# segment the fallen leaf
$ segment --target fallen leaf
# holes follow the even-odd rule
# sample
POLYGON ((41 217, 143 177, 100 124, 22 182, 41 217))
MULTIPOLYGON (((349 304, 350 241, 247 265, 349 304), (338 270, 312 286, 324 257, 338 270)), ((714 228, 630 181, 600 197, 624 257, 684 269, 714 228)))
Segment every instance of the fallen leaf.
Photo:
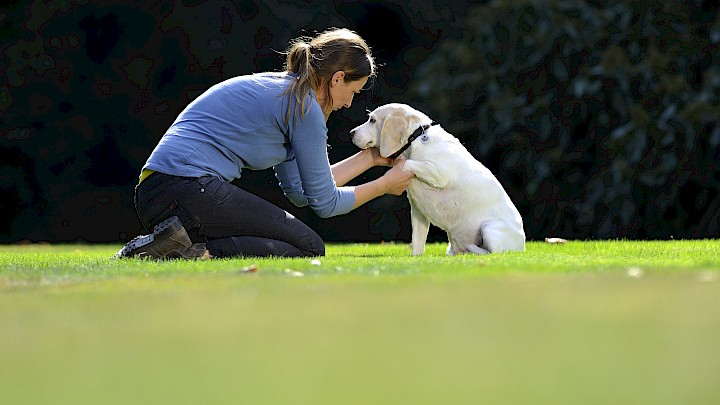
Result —
POLYGON ((258 267, 254 264, 244 267, 238 272, 243 273, 257 273, 258 269, 258 267))

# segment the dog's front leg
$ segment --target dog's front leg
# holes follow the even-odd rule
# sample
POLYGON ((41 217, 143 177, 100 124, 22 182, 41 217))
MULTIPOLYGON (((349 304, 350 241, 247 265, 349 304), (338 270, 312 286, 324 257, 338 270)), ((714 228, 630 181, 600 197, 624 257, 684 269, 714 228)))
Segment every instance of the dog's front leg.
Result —
POLYGON ((412 251, 412 255, 423 255, 430 225, 430 220, 411 204, 411 215, 412 237, 411 245, 412 251))
POLYGON ((413 172, 418 179, 427 184, 435 188, 444 188, 448 186, 449 181, 447 176, 443 175, 443 171, 433 163, 407 159, 404 164, 403 170, 413 172))

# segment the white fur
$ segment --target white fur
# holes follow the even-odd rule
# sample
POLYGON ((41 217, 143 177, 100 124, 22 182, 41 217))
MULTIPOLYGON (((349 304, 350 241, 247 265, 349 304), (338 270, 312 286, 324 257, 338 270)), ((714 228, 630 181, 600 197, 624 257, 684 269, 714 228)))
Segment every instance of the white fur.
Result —
MULTIPOLYGON (((423 254, 430 224, 434 224, 447 232, 449 243, 446 254, 472 253, 481 254, 509 251, 525 251, 525 237, 521 216, 502 186, 491 172, 468 152, 457 139, 438 125, 433 125, 422 136, 415 140, 403 154, 406 158, 404 170, 412 171, 415 175, 406 189, 411 208, 412 242, 412 255, 423 254)), ((429 124, 433 121, 423 113, 403 104, 393 104, 382 106, 371 112, 368 121, 351 131, 354 144, 361 148, 379 147, 381 156, 388 157, 401 148, 410 136, 419 126, 429 124)))

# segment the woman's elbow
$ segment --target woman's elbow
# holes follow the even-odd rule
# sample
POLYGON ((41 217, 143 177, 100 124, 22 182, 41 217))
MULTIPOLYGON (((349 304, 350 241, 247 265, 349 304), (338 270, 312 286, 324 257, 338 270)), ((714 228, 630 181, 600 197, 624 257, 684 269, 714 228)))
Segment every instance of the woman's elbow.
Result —
POLYGON ((301 193, 295 193, 291 194, 289 193, 285 193, 286 197, 291 203, 297 207, 304 207, 308 205, 308 201, 306 197, 301 193))
POLYGON ((334 214, 332 210, 327 208, 323 209, 316 208, 312 208, 316 215, 321 218, 325 219, 334 216, 334 214))
POLYGON ((309 200, 309 205, 312 210, 318 217, 323 218, 329 218, 335 215, 333 205, 323 205, 317 204, 317 201, 309 200))

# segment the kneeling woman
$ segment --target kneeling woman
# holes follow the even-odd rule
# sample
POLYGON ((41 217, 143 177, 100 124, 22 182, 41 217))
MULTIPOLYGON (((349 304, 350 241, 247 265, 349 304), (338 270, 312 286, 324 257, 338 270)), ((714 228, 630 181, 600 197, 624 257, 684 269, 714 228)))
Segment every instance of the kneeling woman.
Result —
POLYGON ((297 206, 308 206, 322 218, 344 214, 376 197, 386 194, 401 195, 413 174, 401 170, 403 163, 382 158, 375 149, 364 150, 331 167, 328 159, 326 122, 331 112, 351 106, 353 98, 376 74, 374 61, 369 48, 361 37, 348 29, 331 29, 311 38, 298 38, 288 48, 284 72, 264 73, 236 77, 216 84, 189 104, 165 133, 144 166, 135 193, 135 205, 141 224, 153 233, 133 239, 118 252, 117 257, 184 258, 250 256, 323 256, 325 251, 324 243, 317 233, 282 209, 230 183, 241 176, 242 169, 259 170, 273 167, 285 195, 297 206), (355 187, 343 187, 346 183, 373 166, 393 166, 381 178, 355 187))

